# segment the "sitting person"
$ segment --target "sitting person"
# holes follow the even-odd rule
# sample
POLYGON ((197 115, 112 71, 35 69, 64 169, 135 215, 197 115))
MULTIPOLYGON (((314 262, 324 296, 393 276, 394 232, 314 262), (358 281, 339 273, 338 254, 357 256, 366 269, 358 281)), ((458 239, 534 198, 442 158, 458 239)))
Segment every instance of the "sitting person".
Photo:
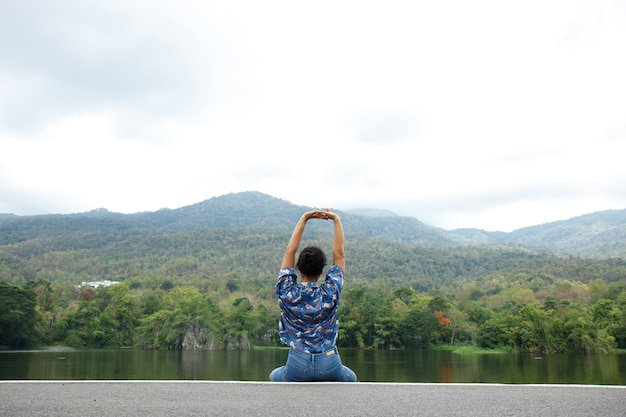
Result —
POLYGON ((295 227, 283 258, 276 288, 281 312, 279 324, 279 337, 290 348, 286 364, 273 370, 270 375, 270 381, 333 381, 356 382, 357 378, 354 372, 342 364, 336 345, 338 330, 337 309, 344 280, 345 263, 344 246, 344 234, 340 216, 328 210, 324 211, 313 211, 305 213, 295 227), (294 269, 295 257, 302 237, 306 222, 311 219, 329 219, 334 221, 333 264, 327 272, 323 284, 316 283, 326 265, 326 255, 319 247, 311 246, 304 248, 299 255, 297 267, 301 274, 301 282, 297 284, 297 276, 294 269))

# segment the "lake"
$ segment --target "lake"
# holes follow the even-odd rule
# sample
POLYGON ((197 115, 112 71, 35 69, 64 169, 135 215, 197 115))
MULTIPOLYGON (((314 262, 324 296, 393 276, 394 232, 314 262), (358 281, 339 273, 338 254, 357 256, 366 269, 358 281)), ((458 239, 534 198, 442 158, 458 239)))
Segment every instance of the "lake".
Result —
MULTIPOLYGON (((626 385, 626 353, 606 355, 553 354, 540 356, 531 354, 459 352, 447 350, 374 350, 341 349, 340 353, 344 364, 356 371, 359 381, 384 382, 451 383, 555 384, 595 384, 626 385)), ((288 350, 276 348, 245 351, 162 351, 129 349, 113 350, 78 350, 8 351, 0 352, 0 380, 218 380, 267 381, 270 371, 285 362, 288 350)))

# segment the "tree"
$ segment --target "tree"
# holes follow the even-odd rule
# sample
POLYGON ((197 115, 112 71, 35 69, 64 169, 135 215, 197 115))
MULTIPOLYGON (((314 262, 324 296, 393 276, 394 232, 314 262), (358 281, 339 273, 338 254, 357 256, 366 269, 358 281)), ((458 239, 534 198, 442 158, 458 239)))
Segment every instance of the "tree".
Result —
POLYGON ((67 314, 55 327, 55 340, 65 340, 66 344, 77 347, 116 348, 133 346, 135 329, 138 323, 139 303, 138 297, 131 294, 128 286, 124 284, 117 284, 110 287, 103 287, 96 290, 91 288, 82 290, 79 296, 80 300, 78 307, 67 314))
POLYGON ((226 283, 226 288, 228 292, 232 293, 241 289, 241 286, 238 280, 233 279, 229 279, 226 283))
POLYGON ((616 302, 619 311, 617 315, 615 326, 615 336, 617 347, 621 349, 626 348, 626 292, 622 292, 616 302))
POLYGON ((552 339, 552 318, 553 310, 547 312, 536 303, 522 306, 519 311, 519 321, 516 329, 514 342, 516 347, 524 351, 550 352, 554 350, 552 339))
POLYGON ((403 345, 409 347, 428 347, 434 337, 436 338, 439 325, 435 315, 427 308, 417 305, 411 308, 406 316, 402 318, 398 326, 401 340, 403 345))
POLYGON ((467 314, 455 307, 451 307, 448 311, 447 316, 449 323, 447 327, 449 333, 451 346, 459 338, 463 338, 466 340, 474 339, 476 326, 470 323, 467 317, 467 314))
POLYGON ((35 293, 36 304, 35 308, 42 326, 41 329, 41 335, 44 342, 48 342, 53 328, 58 316, 59 310, 57 297, 49 281, 38 280, 28 282, 25 287, 35 293))
POLYGON ((237 298, 226 313, 225 322, 226 323, 227 347, 233 349, 249 349, 252 343, 251 339, 251 335, 255 334, 259 324, 254 315, 252 306, 248 298, 237 298))
POLYGON ((571 305, 567 310, 565 315, 564 328, 566 333, 565 344, 568 351, 584 353, 586 354, 593 353, 608 353, 614 351, 615 341, 615 337, 611 335, 603 329, 594 323, 592 316, 587 308, 580 306, 571 305))
POLYGON ((139 298, 131 294, 128 286, 124 284, 118 284, 110 287, 99 289, 96 297, 101 313, 100 318, 102 322, 108 324, 106 331, 111 333, 108 338, 107 347, 125 347, 132 346, 134 342, 134 332, 139 322, 138 318, 139 310, 139 298))
POLYGON ((505 318, 501 317, 496 317, 488 320, 479 327, 477 338, 478 346, 484 348, 491 348, 508 347, 512 346, 512 342, 513 336, 509 324, 505 318))
POLYGON ((386 311, 389 310, 381 293, 367 286, 361 285, 344 291, 338 313, 340 318, 341 327, 340 336, 342 345, 362 348, 373 347, 376 336, 376 322, 379 317, 384 316, 386 311))
POLYGON ((272 343, 275 344, 280 344, 277 327, 279 313, 278 311, 274 312, 267 308, 264 304, 260 304, 253 312, 253 317, 258 326, 255 326, 256 332, 254 335, 254 339, 255 343, 266 344, 272 343))
POLYGON ((224 327, 219 312, 212 302, 193 287, 179 287, 172 290, 165 296, 160 310, 143 319, 138 330, 138 346, 146 348, 169 349, 174 350, 197 349, 212 349, 224 347, 223 333, 224 327))
POLYGON ((97 307, 95 301, 83 299, 75 310, 68 313, 56 326, 56 340, 64 340, 68 346, 79 347, 87 347, 102 348, 107 347, 108 343, 106 330, 104 329, 100 320, 100 312, 97 307))
POLYGON ((389 316, 387 317, 382 317, 377 319, 375 323, 376 336, 374 340, 373 347, 379 349, 384 349, 397 348, 401 347, 401 341, 399 331, 399 319, 394 316, 389 316))
POLYGON ((0 346, 6 346, 12 348, 26 348, 34 346, 39 343, 41 338, 39 317, 36 311, 36 294, 31 290, 25 289, 22 287, 3 282, 0 282, 0 346))

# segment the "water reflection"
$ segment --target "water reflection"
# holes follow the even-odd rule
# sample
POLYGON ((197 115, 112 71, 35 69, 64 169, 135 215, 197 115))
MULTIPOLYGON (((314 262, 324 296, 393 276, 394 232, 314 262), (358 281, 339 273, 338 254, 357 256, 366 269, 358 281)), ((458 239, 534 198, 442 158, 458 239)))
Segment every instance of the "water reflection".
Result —
POLYGON ((354 369, 361 381, 392 382, 470 383, 525 383, 582 384, 603 384, 626 385, 626 354, 610 355, 547 355, 540 357, 529 354, 459 353, 448 351, 408 350, 398 351, 359 350, 357 351, 341 351, 344 363, 354 369))
MULTIPOLYGON (((626 354, 606 355, 547 355, 540 357, 529 354, 484 354, 431 350, 344 350, 340 351, 343 362, 357 373, 360 381, 390 382, 477 383, 534 383, 626 385, 626 354)), ((288 351, 284 349, 270 349, 247 351, 158 351, 128 350, 0 352, 0 379, 61 380, 221 380, 266 381, 271 370, 285 362, 288 351)))

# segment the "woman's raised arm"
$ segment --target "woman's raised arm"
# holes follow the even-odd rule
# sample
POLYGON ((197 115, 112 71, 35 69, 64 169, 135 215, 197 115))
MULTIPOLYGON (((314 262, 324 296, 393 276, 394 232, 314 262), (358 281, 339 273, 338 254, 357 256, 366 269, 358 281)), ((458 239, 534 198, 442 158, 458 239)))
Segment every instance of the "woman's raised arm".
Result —
POLYGON ((325 215, 330 219, 334 221, 334 230, 333 253, 333 264, 338 266, 345 271, 345 248, 344 250, 345 241, 344 232, 341 220, 338 214, 331 212, 326 212, 325 215))
POLYGON ((296 225, 293 231, 281 264, 281 269, 287 267, 294 267, 295 263, 295 255, 300 244, 306 223, 310 218, 325 218, 322 212, 317 210, 304 213, 296 225))

